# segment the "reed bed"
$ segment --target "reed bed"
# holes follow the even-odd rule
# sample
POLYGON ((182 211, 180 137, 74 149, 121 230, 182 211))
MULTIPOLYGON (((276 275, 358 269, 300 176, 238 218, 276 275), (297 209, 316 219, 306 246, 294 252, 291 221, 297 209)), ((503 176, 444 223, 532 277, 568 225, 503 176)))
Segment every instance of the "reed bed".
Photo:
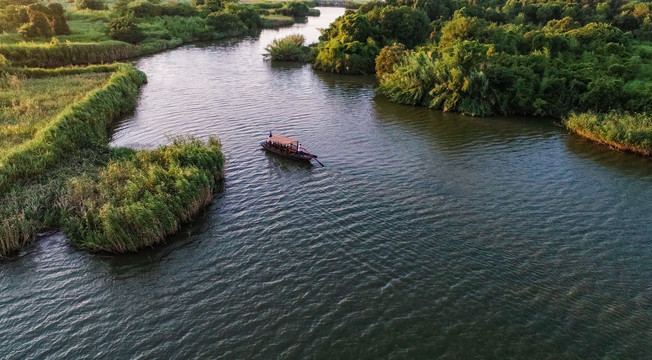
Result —
POLYGON ((616 111, 606 113, 573 113, 565 120, 565 124, 568 129, 580 135, 589 139, 609 146, 615 149, 634 152, 648 156, 652 156, 652 116, 646 113, 628 113, 616 111))
POLYGON ((119 253, 131 252, 162 242, 166 236, 177 231, 182 224, 189 221, 212 200, 222 177, 224 161, 219 141, 214 138, 209 139, 207 144, 192 138, 180 138, 172 144, 153 151, 135 151, 127 149, 117 149, 115 158, 96 176, 85 175, 71 181, 66 195, 64 229, 76 247, 91 251, 105 251, 119 253))

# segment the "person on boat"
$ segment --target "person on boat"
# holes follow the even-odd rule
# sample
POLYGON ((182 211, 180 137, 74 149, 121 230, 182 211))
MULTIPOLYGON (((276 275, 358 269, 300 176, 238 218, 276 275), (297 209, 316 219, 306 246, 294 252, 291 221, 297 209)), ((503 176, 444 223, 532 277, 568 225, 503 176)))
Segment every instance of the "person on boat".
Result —
POLYGON ((297 150, 298 154, 303 154, 303 149, 300 143, 299 142, 297 150))
POLYGON ((272 131, 270 131, 269 134, 267 141, 269 142, 273 135, 272 136, 272 131))

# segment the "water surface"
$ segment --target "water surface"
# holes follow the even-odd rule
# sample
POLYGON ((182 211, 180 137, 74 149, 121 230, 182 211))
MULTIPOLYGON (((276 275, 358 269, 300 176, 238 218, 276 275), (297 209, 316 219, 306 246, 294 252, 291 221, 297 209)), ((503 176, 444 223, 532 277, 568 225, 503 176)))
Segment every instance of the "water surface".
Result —
POLYGON ((93 255, 70 248, 62 234, 39 241, 16 260, 0 263, 0 359, 51 358, 352 358, 541 359, 652 358, 652 162, 639 156, 610 151, 571 134, 547 120, 520 118, 479 119, 393 104, 374 95, 374 79, 315 73, 307 66, 292 64, 276 65, 262 60, 263 48, 275 38, 299 31, 312 41, 343 9, 323 8, 321 17, 288 29, 263 31, 260 37, 184 47, 138 60, 137 66, 149 76, 135 113, 117 128, 112 145, 148 148, 167 143, 174 135, 220 136, 228 159, 225 189, 199 218, 163 245, 139 254, 115 257, 93 255), (302 165, 260 151, 257 144, 271 131, 300 138, 304 146, 320 155, 325 168, 302 165))

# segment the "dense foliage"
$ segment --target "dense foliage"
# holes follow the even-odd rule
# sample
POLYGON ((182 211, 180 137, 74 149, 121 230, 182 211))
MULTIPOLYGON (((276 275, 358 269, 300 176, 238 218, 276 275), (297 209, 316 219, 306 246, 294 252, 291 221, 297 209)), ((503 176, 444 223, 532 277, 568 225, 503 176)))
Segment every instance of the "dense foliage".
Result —
POLYGON ((614 109, 630 111, 652 111, 652 51, 642 41, 650 38, 652 21, 649 4, 645 2, 622 2, 615 0, 580 3, 568 1, 468 1, 391 0, 386 2, 372 2, 342 16, 323 32, 314 63, 316 68, 333 72, 354 73, 377 71, 380 82, 379 91, 397 102, 475 115, 508 114, 526 114, 559 117, 566 116, 571 111, 608 111, 614 109), (374 62, 381 46, 387 46, 374 62), (407 51, 395 47, 404 46, 407 51))
POLYGON ((98 7, 87 1, 74 4, 50 3, 46 6, 34 0, 0 0, 0 54, 17 66, 52 67, 98 63, 107 63, 136 56, 145 55, 173 48, 185 43, 196 41, 208 41, 229 37, 255 34, 263 28, 270 28, 292 25, 298 20, 281 14, 304 15, 307 8, 309 16, 316 13, 307 7, 316 5, 307 1, 297 2, 264 2, 249 4, 240 4, 235 1, 198 0, 193 2, 148 0, 118 0, 110 2, 112 8, 101 11, 79 10, 78 6, 87 6, 104 9, 104 2, 98 7))
POLYGON ((108 7, 107 6, 103 0, 78 0, 77 3, 77 8, 79 9, 100 10, 104 10, 108 7))

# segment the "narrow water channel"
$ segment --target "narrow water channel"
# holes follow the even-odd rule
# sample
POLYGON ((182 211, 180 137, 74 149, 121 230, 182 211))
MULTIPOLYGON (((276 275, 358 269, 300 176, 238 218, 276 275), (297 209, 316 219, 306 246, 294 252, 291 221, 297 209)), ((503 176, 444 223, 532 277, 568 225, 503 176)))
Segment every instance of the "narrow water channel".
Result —
POLYGON ((149 76, 135 113, 117 127, 112 145, 149 148, 168 142, 171 136, 190 134, 203 138, 219 135, 228 158, 225 189, 199 218, 163 245, 139 254, 115 257, 93 255, 70 248, 62 234, 41 240, 16 259, 0 265, 0 359, 53 358, 170 358, 263 359, 290 358, 355 359, 363 358, 530 359, 652 358, 652 161, 638 156, 611 151, 570 134, 547 120, 524 118, 474 118, 394 104, 374 95, 374 79, 316 73, 308 65, 270 63, 263 60, 264 47, 275 38, 302 32, 310 42, 344 9, 322 8, 322 16, 283 30, 264 30, 259 37, 184 47, 138 60, 137 66, 149 76), (325 168, 301 165, 260 151, 258 144, 270 131, 300 138, 305 147, 318 154, 325 168))

